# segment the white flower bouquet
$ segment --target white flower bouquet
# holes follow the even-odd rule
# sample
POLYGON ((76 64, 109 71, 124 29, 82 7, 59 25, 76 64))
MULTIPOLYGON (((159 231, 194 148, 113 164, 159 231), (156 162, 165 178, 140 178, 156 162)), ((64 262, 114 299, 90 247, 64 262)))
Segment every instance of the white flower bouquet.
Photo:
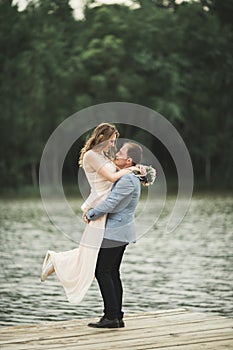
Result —
POLYGON ((140 169, 133 171, 136 176, 138 176, 143 186, 149 186, 153 184, 156 178, 156 176, 157 174, 155 169, 150 165, 143 165, 139 164, 136 166, 140 169))

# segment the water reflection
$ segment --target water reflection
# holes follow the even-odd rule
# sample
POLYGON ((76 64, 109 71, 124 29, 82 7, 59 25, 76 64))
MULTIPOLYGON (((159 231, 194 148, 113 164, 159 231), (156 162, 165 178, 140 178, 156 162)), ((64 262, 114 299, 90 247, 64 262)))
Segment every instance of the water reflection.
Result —
MULTIPOLYGON (((187 307, 232 317, 233 304, 232 295, 232 276, 233 256, 232 252, 233 234, 233 197, 194 197, 189 211, 181 225, 172 234, 165 234, 164 230, 167 218, 166 214, 174 203, 174 199, 169 199, 163 215, 146 236, 142 237, 137 243, 127 248, 122 266, 122 274, 124 285, 124 309, 126 313, 164 309, 187 307)), ((0 206, 1 234, 1 298, 0 302, 1 312, 0 325, 10 325, 22 323, 36 323, 40 322, 99 316, 102 314, 102 303, 97 283, 93 283, 81 305, 72 305, 67 302, 63 290, 55 276, 42 283, 39 278, 41 266, 44 254, 48 248, 58 251, 75 248, 75 244, 58 231, 50 222, 43 208, 40 200, 33 200, 1 201, 0 206)), ((75 211, 79 212, 81 202, 72 199, 71 204, 75 211)), ((155 214, 152 206, 148 212, 146 219, 152 222, 155 214)))

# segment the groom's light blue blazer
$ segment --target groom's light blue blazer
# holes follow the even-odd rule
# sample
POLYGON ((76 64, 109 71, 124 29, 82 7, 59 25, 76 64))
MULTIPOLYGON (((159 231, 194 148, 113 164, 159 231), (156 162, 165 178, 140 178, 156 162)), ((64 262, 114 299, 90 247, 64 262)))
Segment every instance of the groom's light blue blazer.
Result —
POLYGON ((105 228, 104 237, 106 239, 128 243, 136 241, 136 235, 134 221, 134 215, 135 211, 140 195, 141 189, 140 180, 133 174, 127 174, 120 178, 113 186, 111 191, 105 200, 95 207, 87 212, 87 218, 90 220, 94 220, 100 217, 105 214, 108 214, 105 228))

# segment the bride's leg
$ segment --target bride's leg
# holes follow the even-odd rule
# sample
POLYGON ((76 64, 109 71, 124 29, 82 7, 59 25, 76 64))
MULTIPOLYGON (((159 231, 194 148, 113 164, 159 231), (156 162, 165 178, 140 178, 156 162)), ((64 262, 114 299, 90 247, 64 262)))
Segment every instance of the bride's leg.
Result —
POLYGON ((47 275, 47 277, 54 273, 55 271, 54 266, 53 268, 53 264, 51 268, 48 272, 47 275))

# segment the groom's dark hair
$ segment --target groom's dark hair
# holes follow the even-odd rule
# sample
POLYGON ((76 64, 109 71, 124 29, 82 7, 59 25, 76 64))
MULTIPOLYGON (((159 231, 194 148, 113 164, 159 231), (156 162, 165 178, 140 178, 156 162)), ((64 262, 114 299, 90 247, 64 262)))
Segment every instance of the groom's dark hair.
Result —
POLYGON ((136 143, 132 142, 126 142, 125 144, 127 147, 127 156, 132 159, 133 165, 135 165, 141 162, 142 156, 142 151, 143 151, 141 146, 136 143))

